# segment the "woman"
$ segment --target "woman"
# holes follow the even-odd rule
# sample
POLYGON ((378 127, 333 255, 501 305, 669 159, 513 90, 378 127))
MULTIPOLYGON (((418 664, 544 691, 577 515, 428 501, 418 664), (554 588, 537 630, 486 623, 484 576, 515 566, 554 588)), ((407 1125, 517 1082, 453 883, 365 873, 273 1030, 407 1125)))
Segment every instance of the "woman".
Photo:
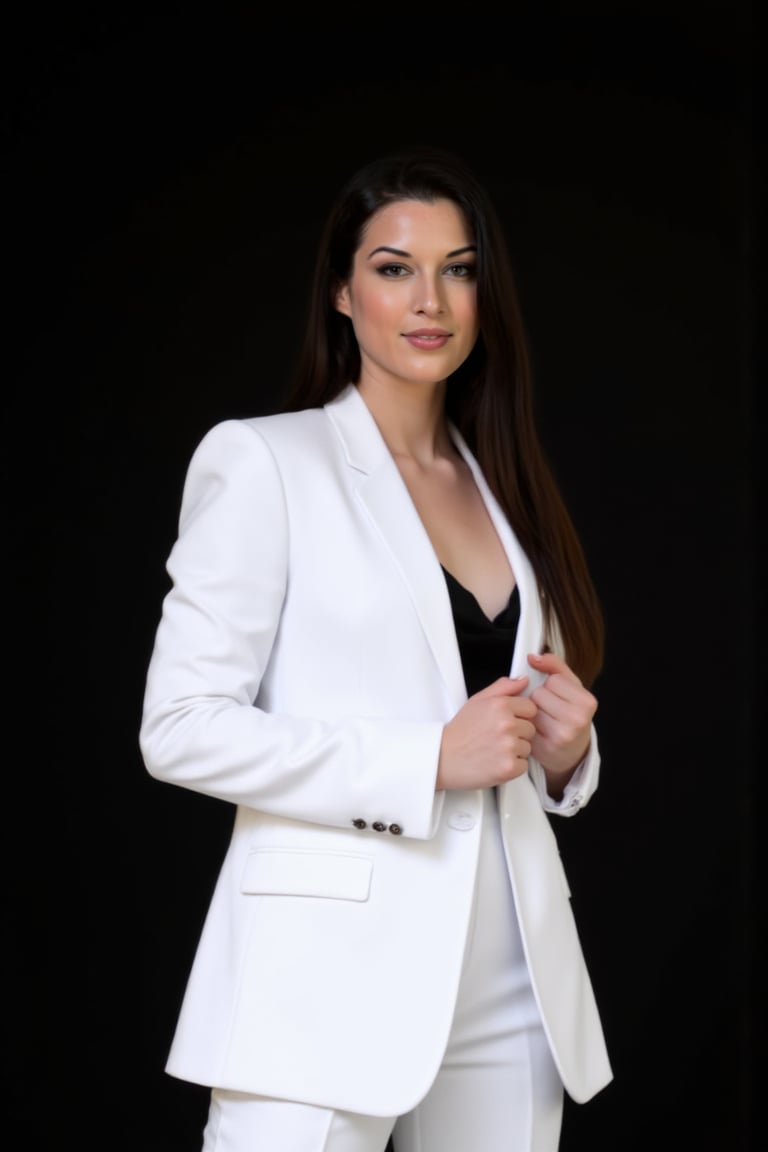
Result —
POLYGON ((219 423, 202 439, 189 466, 166 598, 149 668, 140 740, 152 776, 233 803, 235 823, 191 972, 166 1071, 212 1088, 204 1152, 383 1152, 390 1135, 397 1152, 555 1152, 560 1134, 563 1093, 586 1102, 612 1079, 601 1024, 570 908, 567 883, 546 813, 574 814, 598 786, 599 760, 591 686, 602 664, 602 619, 583 553, 536 436, 525 340, 503 233, 487 194, 460 160, 427 148, 374 162, 352 177, 331 211, 319 248, 308 323, 295 386, 281 413, 219 423))

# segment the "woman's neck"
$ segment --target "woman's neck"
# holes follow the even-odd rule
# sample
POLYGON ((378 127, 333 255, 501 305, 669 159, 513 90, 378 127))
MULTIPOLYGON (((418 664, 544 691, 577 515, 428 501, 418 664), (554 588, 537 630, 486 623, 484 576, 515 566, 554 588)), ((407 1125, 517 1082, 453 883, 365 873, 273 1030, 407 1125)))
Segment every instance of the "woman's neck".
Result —
POLYGON ((454 453, 444 411, 445 383, 432 385, 408 382, 399 387, 390 383, 385 384, 366 380, 358 384, 358 389, 371 413, 391 453, 396 460, 409 459, 426 466, 454 453))

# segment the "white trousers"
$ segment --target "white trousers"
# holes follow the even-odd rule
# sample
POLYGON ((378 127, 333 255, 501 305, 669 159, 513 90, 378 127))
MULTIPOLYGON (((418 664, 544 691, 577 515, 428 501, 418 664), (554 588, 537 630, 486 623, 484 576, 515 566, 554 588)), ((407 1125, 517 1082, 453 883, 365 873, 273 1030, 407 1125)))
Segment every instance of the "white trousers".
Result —
POLYGON ((396 1152, 558 1152, 564 1092, 544 1034, 525 963, 500 836, 495 792, 487 791, 475 903, 452 1030, 441 1067, 427 1095, 411 1112, 399 1117, 374 1117, 213 1088, 202 1152, 384 1152, 391 1134, 396 1152))

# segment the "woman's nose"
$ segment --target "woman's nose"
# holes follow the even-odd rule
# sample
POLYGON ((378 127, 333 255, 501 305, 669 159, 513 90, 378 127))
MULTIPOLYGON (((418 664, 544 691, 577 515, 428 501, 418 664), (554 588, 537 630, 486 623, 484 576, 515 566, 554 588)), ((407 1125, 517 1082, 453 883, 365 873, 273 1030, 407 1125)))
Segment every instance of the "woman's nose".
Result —
POLYGON ((444 300, 439 279, 430 277, 423 277, 418 280, 414 300, 414 310, 428 315, 440 314, 444 309, 444 300))

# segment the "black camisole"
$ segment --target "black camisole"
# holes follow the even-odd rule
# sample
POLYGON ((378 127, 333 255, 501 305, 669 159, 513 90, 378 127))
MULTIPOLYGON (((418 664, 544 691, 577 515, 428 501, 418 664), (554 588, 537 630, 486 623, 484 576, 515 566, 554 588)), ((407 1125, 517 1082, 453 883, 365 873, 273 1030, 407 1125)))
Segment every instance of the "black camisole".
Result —
POLYGON ((519 591, 516 584, 504 609, 492 620, 487 617, 473 594, 462 585, 447 569, 443 569, 449 593, 468 697, 472 695, 500 677, 509 675, 520 613, 519 591))

